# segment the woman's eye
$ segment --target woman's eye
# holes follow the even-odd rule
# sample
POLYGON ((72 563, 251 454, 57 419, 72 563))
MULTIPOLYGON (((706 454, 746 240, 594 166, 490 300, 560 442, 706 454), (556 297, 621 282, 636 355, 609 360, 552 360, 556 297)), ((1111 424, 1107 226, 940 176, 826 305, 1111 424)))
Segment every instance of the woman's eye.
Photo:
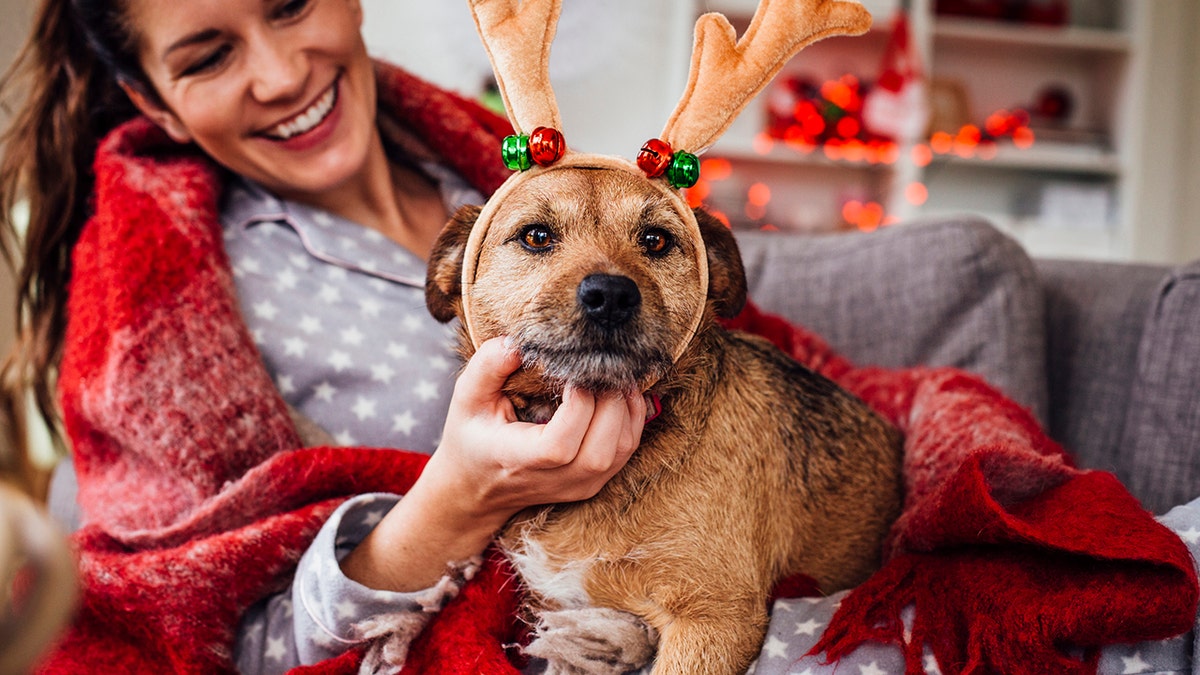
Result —
POLYGON ((228 45, 223 45, 202 57, 189 65, 180 73, 180 77, 196 75, 202 74, 214 70, 220 66, 229 52, 230 48, 228 45))
POLYGON ((276 13, 278 18, 283 19, 291 18, 301 14, 310 3, 311 0, 290 0, 279 7, 276 13))
POLYGON ((523 246, 527 249, 535 251, 543 251, 551 248, 554 242, 554 239, 550 229, 542 225, 533 225, 528 227, 523 231, 520 239, 523 246))
POLYGON ((664 230, 657 228, 652 228, 640 234, 639 243, 645 252, 649 255, 657 257, 665 255, 670 251, 674 244, 674 240, 672 236, 664 230))

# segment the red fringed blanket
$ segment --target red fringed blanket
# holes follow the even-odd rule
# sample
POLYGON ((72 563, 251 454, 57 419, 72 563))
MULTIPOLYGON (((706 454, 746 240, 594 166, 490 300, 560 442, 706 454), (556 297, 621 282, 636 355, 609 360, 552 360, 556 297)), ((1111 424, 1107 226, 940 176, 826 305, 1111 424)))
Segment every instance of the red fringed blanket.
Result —
MULTIPOLYGON (((238 618, 251 603, 286 586, 299 557, 327 516, 343 498, 366 491, 406 492, 426 458, 401 451, 354 448, 301 449, 293 426, 241 320, 215 214, 221 179, 209 163, 171 144, 146 121, 137 119, 112 134, 98 154, 95 212, 75 251, 67 347, 60 374, 61 397, 88 525, 75 535, 85 596, 75 624, 40 672, 232 673, 231 650, 238 618)), ((1196 613, 1197 583, 1191 559, 1179 538, 1161 526, 1108 474, 1077 470, 1025 411, 970 375, 947 369, 885 370, 853 367, 810 333, 750 308, 731 325, 767 336, 794 357, 858 394, 902 429, 906 436, 907 505, 891 536, 886 566, 846 599, 818 648, 834 659, 867 639, 906 645, 899 610, 915 604, 912 640, 905 646, 911 672, 919 672, 921 643, 930 644, 945 672, 1089 672, 1095 659, 1069 660, 1064 649, 1168 637, 1188 630, 1196 613)), ((405 673, 514 673, 502 646, 517 639, 514 615, 519 590, 507 567, 494 558, 414 643, 405 673)), ((432 148, 451 149, 446 158, 477 186, 490 193, 506 175, 496 159, 503 124, 470 104, 386 67, 381 70, 385 106, 432 148)), ((361 654, 355 651, 300 672, 354 673, 361 654)))

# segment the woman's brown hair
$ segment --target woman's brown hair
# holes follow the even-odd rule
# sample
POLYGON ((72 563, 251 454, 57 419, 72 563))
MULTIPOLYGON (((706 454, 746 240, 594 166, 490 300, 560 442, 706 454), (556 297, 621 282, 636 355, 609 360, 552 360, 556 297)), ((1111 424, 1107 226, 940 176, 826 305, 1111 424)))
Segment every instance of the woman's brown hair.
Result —
POLYGON ((39 408, 53 430, 57 421, 53 379, 64 341, 67 288, 71 275, 71 251, 91 210, 90 200, 94 181, 92 162, 98 143, 106 133, 136 112, 117 82, 123 81, 140 87, 144 82, 119 0, 43 0, 35 15, 32 32, 9 71, 0 80, 0 100, 7 106, 12 98, 22 97, 0 142, 0 251, 17 274, 17 342, 0 375, 5 387, 32 388, 39 408), (28 223, 20 232, 15 213, 21 201, 27 205, 28 223))

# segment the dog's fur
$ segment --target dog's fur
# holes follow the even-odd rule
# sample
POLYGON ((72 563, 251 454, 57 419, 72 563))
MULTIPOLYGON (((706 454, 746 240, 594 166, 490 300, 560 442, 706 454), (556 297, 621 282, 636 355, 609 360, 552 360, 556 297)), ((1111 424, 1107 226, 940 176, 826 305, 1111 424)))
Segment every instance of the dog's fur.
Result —
MULTIPOLYGON (((591 500, 527 510, 509 523, 500 540, 530 590, 542 637, 528 651, 551 658, 551 672, 622 672, 648 658, 658 637, 654 674, 744 673, 764 640, 770 593, 780 579, 799 572, 811 576, 826 593, 859 584, 878 566, 882 540, 901 505, 900 434, 855 397, 797 363, 764 340, 721 328, 715 319, 734 316, 745 303, 746 283, 736 243, 728 229, 703 211, 696 211, 704 241, 696 241, 666 198, 643 179, 619 170, 570 168, 532 177, 508 197, 489 228, 478 264, 470 311, 478 339, 511 335, 525 360, 505 389, 526 419, 545 419, 566 382, 598 392, 651 386, 663 403, 662 415, 646 425, 639 448, 624 468, 591 500), (612 645, 621 619, 645 622, 637 631, 649 649, 612 645), (709 269, 708 298, 701 298, 696 247, 705 247, 709 269), (700 329, 688 335, 695 306, 707 303, 700 329), (671 362, 675 345, 688 343, 679 360, 671 362), (665 252, 652 252, 663 236, 671 241, 665 252), (530 251, 529 241, 550 246, 530 251), (604 635, 583 635, 591 626, 604 635)), ((445 322, 462 314, 461 275, 464 247, 480 209, 464 206, 442 232, 430 260, 426 299, 433 315, 445 322)), ((469 358, 474 348, 464 331, 461 352, 469 358)))

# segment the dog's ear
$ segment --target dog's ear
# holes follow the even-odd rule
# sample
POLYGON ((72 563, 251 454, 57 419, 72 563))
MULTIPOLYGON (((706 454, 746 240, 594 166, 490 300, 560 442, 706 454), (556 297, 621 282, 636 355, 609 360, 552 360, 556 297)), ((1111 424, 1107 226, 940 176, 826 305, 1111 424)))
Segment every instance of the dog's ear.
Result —
POLYGON ((481 211, 479 206, 468 205, 460 207, 447 223, 435 242, 428 263, 425 290, 427 307, 434 318, 446 323, 456 317, 461 301, 461 279, 465 249, 470 232, 481 211))
POLYGON ((743 308, 747 300, 747 284, 741 256, 735 239, 729 227, 702 209, 695 209, 695 214, 706 249, 709 269, 709 280, 708 297, 712 301, 716 314, 723 318, 734 318, 743 308))

